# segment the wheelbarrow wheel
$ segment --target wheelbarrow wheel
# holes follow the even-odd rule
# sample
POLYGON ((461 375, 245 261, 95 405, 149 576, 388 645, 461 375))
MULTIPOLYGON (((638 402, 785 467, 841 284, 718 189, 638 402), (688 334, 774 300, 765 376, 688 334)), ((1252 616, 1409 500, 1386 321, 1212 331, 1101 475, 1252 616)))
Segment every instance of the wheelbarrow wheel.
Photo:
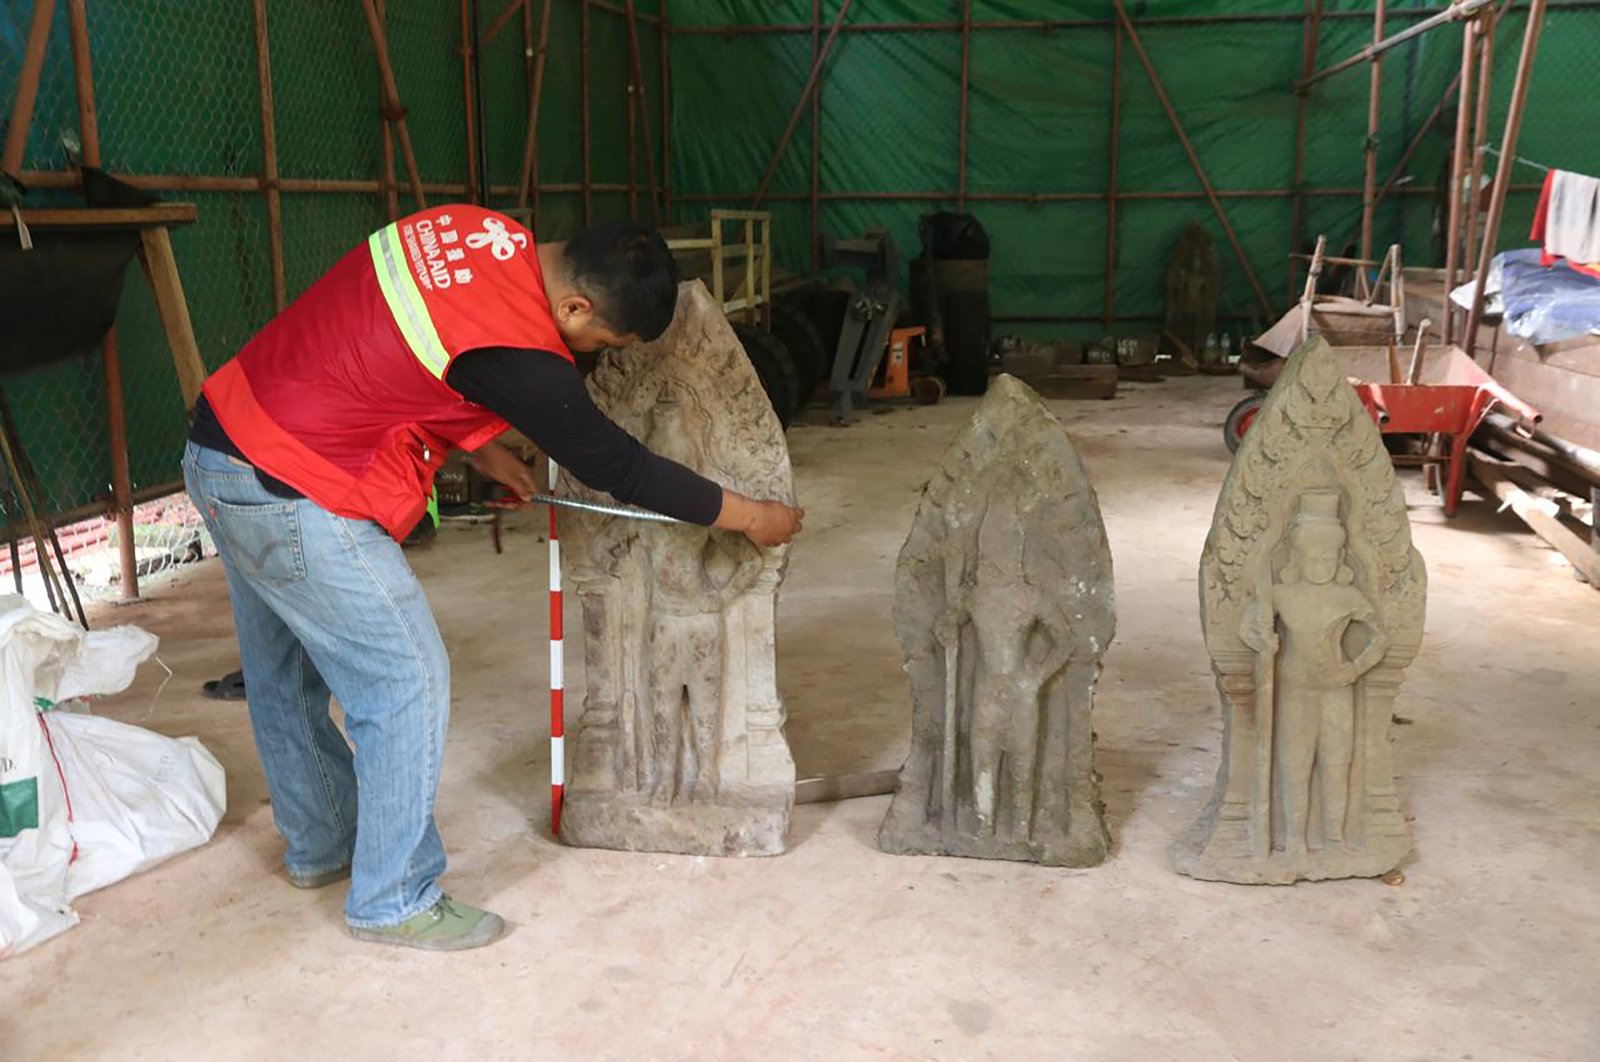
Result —
POLYGON ((1237 403, 1228 413, 1223 429, 1225 443, 1230 454, 1237 452, 1245 435, 1258 415, 1266 396, 1260 392, 1248 396, 1237 403))

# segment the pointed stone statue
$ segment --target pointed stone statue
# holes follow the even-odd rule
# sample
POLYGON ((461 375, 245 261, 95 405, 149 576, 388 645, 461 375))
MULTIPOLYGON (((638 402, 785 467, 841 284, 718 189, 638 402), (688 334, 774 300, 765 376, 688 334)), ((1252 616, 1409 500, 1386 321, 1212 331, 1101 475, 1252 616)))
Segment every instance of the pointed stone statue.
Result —
MULTIPOLYGON (((584 696, 561 824, 562 840, 580 846, 707 855, 766 855, 784 851, 796 773, 783 732, 784 710, 775 688, 774 604, 788 548, 761 550, 739 533, 562 511, 563 575, 582 608, 584 696)), ((587 386, 600 409, 656 451, 744 494, 793 501, 792 473, 782 430, 747 356, 720 308, 698 280, 681 285, 674 324, 656 341, 603 355, 587 386)), ((568 482, 564 494, 603 500, 568 482)))
POLYGON ((1188 836, 1173 846, 1174 867, 1192 877, 1241 883, 1291 883, 1299 880, 1382 875, 1398 866, 1412 848, 1395 785, 1390 728, 1393 703, 1404 671, 1419 650, 1424 618, 1426 575, 1422 558, 1412 546, 1405 500, 1378 430, 1341 372, 1333 349, 1315 337, 1293 352, 1227 473, 1200 565, 1201 616, 1222 702, 1224 729, 1222 762, 1212 800, 1188 836))
POLYGON ((1093 762, 1092 698, 1102 655, 1114 634, 1112 564, 1097 501, 1068 434, 1034 392, 1011 376, 999 376, 927 487, 897 565, 894 617, 913 693, 912 747, 878 840, 884 852, 996 858, 1072 866, 1098 865, 1110 847, 1093 762))

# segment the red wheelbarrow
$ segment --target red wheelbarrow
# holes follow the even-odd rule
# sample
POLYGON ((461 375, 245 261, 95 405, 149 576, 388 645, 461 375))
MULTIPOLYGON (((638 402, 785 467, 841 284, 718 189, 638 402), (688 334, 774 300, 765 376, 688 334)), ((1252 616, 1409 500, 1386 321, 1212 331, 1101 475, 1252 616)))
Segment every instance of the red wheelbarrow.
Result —
MULTIPOLYGON (((1368 413, 1385 435, 1422 435, 1427 440, 1422 454, 1393 454, 1395 465, 1424 466, 1431 487, 1442 494, 1445 515, 1454 516, 1459 502, 1469 439, 1488 413, 1500 405, 1525 425, 1537 424, 1542 414, 1507 390, 1459 348, 1453 346, 1432 354, 1420 365, 1414 357, 1410 383, 1372 381, 1395 379, 1399 374, 1388 347, 1337 347, 1333 349, 1368 413)), ((1231 410, 1223 428, 1229 451, 1236 451, 1266 396, 1259 392, 1244 399, 1231 410)), ((1277 359, 1249 367, 1247 374, 1254 382, 1270 388, 1284 364, 1277 359)))

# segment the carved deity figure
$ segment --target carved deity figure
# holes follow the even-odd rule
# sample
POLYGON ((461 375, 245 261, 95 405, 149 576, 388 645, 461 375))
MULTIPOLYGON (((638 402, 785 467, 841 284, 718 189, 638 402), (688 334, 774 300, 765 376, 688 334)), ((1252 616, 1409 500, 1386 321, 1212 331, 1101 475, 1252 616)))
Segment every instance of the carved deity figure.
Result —
MULTIPOLYGON (((782 732, 783 710, 775 680, 775 599, 788 550, 758 548, 742 535, 708 528, 588 514, 562 514, 565 569, 583 612, 583 707, 562 818, 562 838, 575 845, 713 855, 772 854, 783 851, 793 801, 794 767, 782 732)), ((666 334, 651 343, 604 354, 587 384, 598 406, 653 449, 735 490, 765 497, 793 498, 792 477, 782 431, 738 339, 703 284, 681 285, 677 314, 666 334)), ((591 497, 584 488, 568 483, 562 489, 571 496, 591 497)))
POLYGON ((1275 703, 1274 760, 1277 805, 1282 809, 1281 847, 1297 857, 1324 843, 1344 845, 1354 747, 1357 681, 1380 663, 1390 642, 1367 595, 1352 585, 1354 573, 1343 561, 1346 533, 1338 517, 1339 494, 1332 491, 1308 491, 1300 496, 1300 509, 1289 529, 1289 560, 1265 594, 1248 605, 1240 637, 1269 664, 1276 663, 1275 703), (1352 659, 1346 651, 1355 627, 1360 647, 1352 659))
MULTIPOLYGON (((746 538, 694 526, 645 523, 630 526, 618 522, 613 532, 637 535, 650 589, 647 647, 650 660, 649 719, 638 721, 649 737, 652 753, 642 759, 644 782, 653 804, 666 806, 675 800, 712 801, 717 794, 717 758, 724 670, 721 616, 731 601, 750 588, 761 571, 761 552, 746 538)), ((695 460, 695 439, 705 431, 704 412, 688 414, 699 422, 699 433, 686 424, 684 404, 667 389, 655 405, 647 445, 661 455, 684 463, 695 460)))
POLYGON ((1191 876, 1246 883, 1287 883, 1303 879, 1380 875, 1392 869, 1410 852, 1410 838, 1394 786, 1389 717, 1401 675, 1420 645, 1427 581, 1422 559, 1411 546, 1405 503, 1377 429, 1340 373, 1327 343, 1317 337, 1294 352, 1228 473, 1201 565, 1202 621, 1223 701, 1224 750, 1215 793, 1203 816, 1173 851, 1176 869, 1191 876))
POLYGON ((947 456, 926 491, 897 567, 895 617, 911 680, 913 703, 912 749, 878 841, 886 851, 1017 859, 1064 865, 1090 865, 1103 861, 1108 845, 1093 768, 1092 693, 1100 658, 1114 630, 1110 556, 1096 502, 1067 434, 1030 389, 1010 376, 1001 376, 947 456))

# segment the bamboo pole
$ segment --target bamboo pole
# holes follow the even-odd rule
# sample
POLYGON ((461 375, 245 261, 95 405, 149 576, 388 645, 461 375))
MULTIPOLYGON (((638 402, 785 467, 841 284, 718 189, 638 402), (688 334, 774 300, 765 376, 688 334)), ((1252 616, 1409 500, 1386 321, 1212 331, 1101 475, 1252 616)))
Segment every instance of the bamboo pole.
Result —
POLYGON ((671 172, 670 165, 670 133, 671 129, 670 100, 670 30, 667 14, 667 0, 660 0, 660 20, 658 24, 660 55, 660 126, 662 138, 661 162, 662 178, 662 203, 661 214, 664 221, 670 225, 672 218, 671 172))
MULTIPOLYGON (((1530 0, 1527 24, 1500 148, 1500 154, 1478 258, 1475 290, 1462 341, 1470 355, 1474 353, 1483 311, 1488 274, 1495 249, 1523 117, 1525 112, 1531 78, 1548 0, 1530 0)), ((1496 351, 1491 351, 1488 370, 1492 372, 1496 351)))
POLYGON ((1368 124, 1364 153, 1365 175, 1358 258, 1367 259, 1371 257, 1376 196, 1376 174, 1378 139, 1380 122, 1382 54, 1376 51, 1378 45, 1383 42, 1386 6, 1386 0, 1376 0, 1373 17, 1373 53, 1370 58, 1368 124))
MULTIPOLYGON (((1304 21, 1303 13, 1258 12, 1252 13, 1176 16, 1145 16, 1134 21, 1138 27, 1227 26, 1269 25, 1304 21)), ((990 32, 1048 33, 1077 29, 1108 28, 1120 22, 1116 17, 1104 18, 1002 19, 973 20, 973 31, 990 32)), ((809 32, 809 23, 769 23, 765 24, 711 24, 676 27, 671 31, 674 35, 732 37, 760 35, 799 35, 809 32)), ((959 32, 963 26, 959 20, 917 22, 856 22, 845 27, 842 32, 849 34, 905 33, 919 35, 959 32)), ((1451 12, 1458 18, 1464 13, 1459 9, 1446 6, 1398 10, 1386 14, 1390 20, 1428 19, 1451 12)), ((1325 21, 1368 21, 1371 15, 1365 9, 1325 11, 1325 21)), ((1600 9, 1600 0, 1568 0, 1558 5, 1564 11, 1600 9)))
POLYGON ((479 176, 479 153, 477 119, 477 106, 473 72, 475 31, 472 22, 472 0, 459 0, 459 12, 461 36, 460 50, 462 59, 463 93, 467 159, 467 175, 468 197, 471 202, 481 202, 479 176))
POLYGON ((20 172, 25 154, 28 135, 35 107, 55 6, 55 0, 35 0, 31 15, 28 35, 22 62, 14 89, 14 96, 3 151, 0 155, 0 171, 16 175, 20 172))
POLYGON ((814 61, 806 83, 792 111, 785 130, 770 160, 757 191, 751 203, 751 209, 757 208, 765 196, 786 148, 791 139, 801 114, 819 79, 821 70, 852 5, 853 0, 843 0, 838 13, 814 61))
POLYGON ((970 91, 972 0, 962 0, 961 56, 958 146, 958 210, 964 213, 967 206, 970 91))
POLYGON ((268 219, 269 252, 275 313, 281 312, 287 304, 279 176, 266 0, 253 0, 254 29, 257 58, 263 152, 263 183, 268 219))
POLYGON ((1477 42, 1477 21, 1469 21, 1464 28, 1461 70, 1457 77, 1460 88, 1449 178, 1445 276, 1446 282, 1444 306, 1443 339, 1447 346, 1453 343, 1456 313, 1448 294, 1456 288, 1461 246, 1462 190, 1463 175, 1468 171, 1466 156, 1472 104, 1470 79, 1475 62, 1477 42))
POLYGON ((361 0, 375 50, 384 97, 385 116, 393 125, 418 209, 426 208, 427 202, 414 151, 389 54, 384 26, 378 14, 374 0, 361 0))
POLYGON ((1489 128, 1494 52, 1498 15, 1486 17, 1478 35, 1479 69, 1476 110, 1474 118, 1473 148, 1470 154, 1470 171, 1466 187, 1466 249, 1463 261, 1465 268, 1471 269, 1475 266, 1479 236, 1479 219, 1483 163, 1489 128))
POLYGON ((1272 317, 1272 308, 1253 267, 1238 240, 1237 235, 1183 126, 1167 93, 1164 85, 1153 65, 1131 20, 1128 16, 1122 0, 1113 0, 1116 12, 1131 45, 1150 79, 1156 94, 1227 237, 1231 247, 1266 316, 1272 317))
MULTIPOLYGON (((390 123, 384 114, 385 108, 383 97, 382 80, 379 76, 379 107, 382 142, 383 167, 378 184, 379 193, 383 199, 386 217, 389 222, 397 221, 399 214, 394 137, 390 123)), ((386 24, 385 0, 375 0, 380 21, 386 24)), ((287 182, 280 182, 288 192, 287 182)))
MULTIPOLYGON (((134 600, 139 596, 131 498, 131 480, 126 429, 126 412, 117 329, 114 322, 102 342, 102 361, 106 395, 113 511, 117 522, 119 542, 120 591, 123 600, 134 600)), ((102 157, 94 95, 91 52, 85 0, 67 0, 81 142, 84 166, 101 168, 102 157)))
POLYGON ((638 111, 636 105, 636 88, 630 61, 625 76, 625 95, 627 118, 628 190, 629 219, 638 220, 637 139, 638 111))
POLYGON ((527 12, 528 0, 509 0, 505 7, 496 17, 485 31, 482 38, 482 44, 486 46, 493 41, 519 11, 526 17, 527 12))
POLYGON ((1104 327, 1109 331, 1115 320, 1115 277, 1117 265, 1118 197, 1122 63, 1122 30, 1119 24, 1113 28, 1112 95, 1108 152, 1107 234, 1105 278, 1105 306, 1103 320, 1104 327))
MULTIPOLYGON (((1287 290, 1292 292, 1297 285, 1298 260, 1293 256, 1299 251, 1303 237, 1304 167, 1306 128, 1309 105, 1309 89, 1297 88, 1297 105, 1293 170, 1287 290)), ((1320 44, 1320 33, 1325 0, 1305 0, 1302 61, 1302 80, 1309 76, 1314 67, 1320 44)))
MULTIPOLYGON (((537 148, 537 133, 550 31, 552 0, 544 0, 537 47, 534 53, 534 71, 529 100, 523 155, 518 187, 518 207, 526 207, 531 193, 534 197, 534 215, 538 215, 537 148)), ((525 27, 525 39, 529 29, 525 27)))
POLYGON ((641 51, 638 37, 635 0, 627 0, 626 7, 627 26, 633 83, 635 88, 634 98, 638 105, 639 121, 642 129, 652 223, 659 225, 661 220, 655 165, 653 138, 650 128, 647 99, 644 83, 641 51))
MULTIPOLYGON (((820 182, 820 104, 821 86, 820 82, 811 96, 810 121, 809 240, 811 271, 814 275, 821 270, 820 182)), ((816 65, 820 54, 821 34, 821 0, 812 0, 811 45, 811 64, 816 65)))
POLYGON ((592 188, 591 126, 589 72, 590 54, 590 0, 580 0, 580 50, 579 63, 580 89, 583 223, 587 226, 592 223, 592 188))
POLYGON ((1426 14, 1422 21, 1388 38, 1383 37, 1382 25, 1385 19, 1381 3, 1375 13, 1377 31, 1371 44, 1356 54, 1302 80, 1296 88, 1308 87, 1335 74, 1367 62, 1378 62, 1383 53, 1444 23, 1469 19, 1493 0, 1461 0, 1448 7, 1431 13, 1412 12, 1412 14, 1426 14))

